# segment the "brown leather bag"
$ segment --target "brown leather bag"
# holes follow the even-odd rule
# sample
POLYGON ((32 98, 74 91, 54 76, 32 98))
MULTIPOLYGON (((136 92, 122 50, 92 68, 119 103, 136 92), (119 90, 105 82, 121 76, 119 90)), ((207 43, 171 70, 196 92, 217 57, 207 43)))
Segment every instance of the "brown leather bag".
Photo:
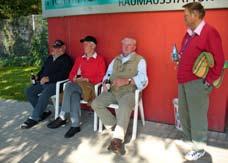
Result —
POLYGON ((76 85, 77 84, 81 87, 82 91, 82 99, 87 102, 89 103, 87 105, 91 106, 90 105, 91 103, 95 97, 95 94, 94 85, 86 81, 76 81, 76 85))

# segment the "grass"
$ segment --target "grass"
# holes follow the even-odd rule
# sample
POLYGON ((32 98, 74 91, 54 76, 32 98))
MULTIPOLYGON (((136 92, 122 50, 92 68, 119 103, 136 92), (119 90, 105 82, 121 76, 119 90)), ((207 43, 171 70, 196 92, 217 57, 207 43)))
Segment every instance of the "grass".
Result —
MULTIPOLYGON (((29 66, 31 67, 0 67, 0 98, 3 99, 13 99, 21 101, 25 101, 26 100, 24 92, 25 88, 29 86, 31 84, 30 77, 30 73, 31 71, 36 72, 38 72, 39 68, 40 67, 35 67, 29 66)), ((227 60, 223 68, 228 68, 228 62, 227 60)))
POLYGON ((228 68, 228 61, 226 61, 224 65, 224 68, 228 68))
POLYGON ((25 97, 24 91, 26 87, 27 87, 31 84, 30 77, 30 73, 31 71, 36 72, 38 72, 39 68, 40 67, 33 67, 29 66, 31 67, 6 67, 0 68, 0 98, 3 99, 13 99, 21 101, 25 101, 26 98, 25 97))

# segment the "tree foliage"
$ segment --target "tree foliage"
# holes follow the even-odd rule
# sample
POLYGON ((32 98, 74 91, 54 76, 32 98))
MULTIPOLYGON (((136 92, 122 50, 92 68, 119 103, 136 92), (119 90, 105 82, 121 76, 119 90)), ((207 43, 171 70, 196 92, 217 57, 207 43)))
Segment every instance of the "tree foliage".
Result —
POLYGON ((21 16, 25 16, 33 14, 41 14, 41 0, 0 0, 0 19, 6 19, 13 18, 21 16))
POLYGON ((43 19, 41 15, 36 15, 32 16, 23 16, 15 18, 9 19, 0 20, 0 67, 11 66, 19 66, 36 65, 40 65, 45 57, 47 56, 48 50, 48 42, 47 23, 46 19, 43 19))

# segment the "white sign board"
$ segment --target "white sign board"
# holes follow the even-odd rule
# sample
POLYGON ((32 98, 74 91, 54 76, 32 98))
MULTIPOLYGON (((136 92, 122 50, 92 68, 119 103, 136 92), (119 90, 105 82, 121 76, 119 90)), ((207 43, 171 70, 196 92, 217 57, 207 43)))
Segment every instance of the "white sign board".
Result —
POLYGON ((194 2, 201 2, 206 9, 228 8, 228 0, 42 0, 42 4, 43 14, 44 17, 56 17, 76 15, 95 14, 111 13, 130 12, 135 12, 156 11, 183 10, 182 6, 187 3, 194 2))

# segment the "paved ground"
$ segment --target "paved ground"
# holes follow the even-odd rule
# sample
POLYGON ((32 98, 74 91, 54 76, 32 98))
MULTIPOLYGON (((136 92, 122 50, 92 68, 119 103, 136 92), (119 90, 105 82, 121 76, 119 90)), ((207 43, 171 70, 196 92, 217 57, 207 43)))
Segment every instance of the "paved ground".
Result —
MULTIPOLYGON (((65 162, 74 163, 155 163, 179 163, 186 162, 183 157, 183 155, 187 149, 175 144, 173 140, 180 138, 180 133, 172 125, 168 125, 150 122, 146 122, 144 129, 139 121, 139 134, 136 141, 130 143, 129 140, 131 133, 128 133, 127 141, 125 146, 126 150, 126 154, 123 156, 119 156, 108 152, 107 149, 112 135, 106 131, 102 133, 93 132, 93 113, 86 111, 82 111, 82 131, 71 139, 66 139, 63 137, 64 133, 68 130, 69 126, 62 127, 58 129, 51 130, 46 127, 47 121, 45 121, 33 128, 28 130, 24 130, 20 129, 20 124, 28 117, 31 107, 28 103, 9 100, 8 101, 0 100, 0 163, 31 163, 36 162, 59 163, 65 162)), ((209 140, 206 150, 208 154, 197 162, 204 163, 210 162, 217 163, 228 163, 228 133, 208 132, 209 140)))

